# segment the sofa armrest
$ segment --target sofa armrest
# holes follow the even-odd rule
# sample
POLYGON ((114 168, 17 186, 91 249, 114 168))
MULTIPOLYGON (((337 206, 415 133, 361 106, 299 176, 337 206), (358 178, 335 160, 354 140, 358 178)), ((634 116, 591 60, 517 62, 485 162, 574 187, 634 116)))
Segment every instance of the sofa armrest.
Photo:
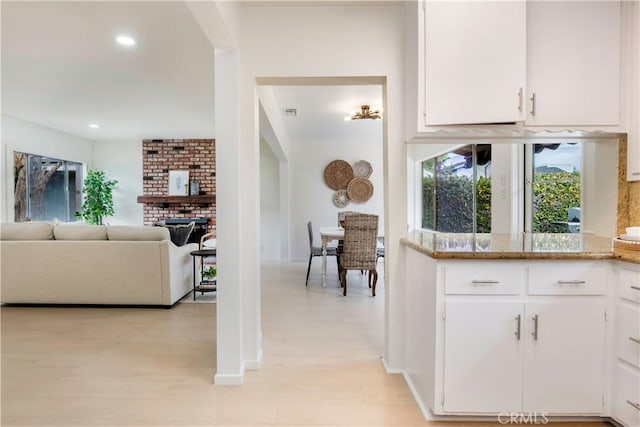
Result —
POLYGON ((193 260, 189 253, 198 249, 198 244, 194 243, 187 244, 179 247, 167 240, 162 242, 167 244, 168 252, 168 259, 166 264, 168 268, 169 290, 168 295, 163 295, 164 305, 172 305, 190 291, 193 286, 193 260))

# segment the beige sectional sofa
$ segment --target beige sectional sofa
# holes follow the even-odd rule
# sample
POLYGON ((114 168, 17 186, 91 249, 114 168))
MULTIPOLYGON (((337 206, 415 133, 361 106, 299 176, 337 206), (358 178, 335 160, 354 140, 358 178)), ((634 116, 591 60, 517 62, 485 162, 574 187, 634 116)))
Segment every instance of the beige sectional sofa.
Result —
POLYGON ((192 288, 193 273, 190 252, 198 249, 197 244, 188 244, 179 248, 170 241, 169 231, 162 227, 122 226, 100 226, 81 224, 54 224, 46 222, 26 222, 22 223, 4 223, 0 225, 0 303, 56 304, 145 305, 170 306, 188 293, 192 288))

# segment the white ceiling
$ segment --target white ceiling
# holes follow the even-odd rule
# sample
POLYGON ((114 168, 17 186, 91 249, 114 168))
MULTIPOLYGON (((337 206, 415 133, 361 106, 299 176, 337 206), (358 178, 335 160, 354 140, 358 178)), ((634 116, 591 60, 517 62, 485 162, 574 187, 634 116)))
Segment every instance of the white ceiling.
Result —
MULTIPOLYGON (((2 113, 64 132, 98 141, 125 140, 137 141, 147 138, 214 138, 214 50, 184 2, 108 1, 57 2, 2 1, 2 46, 1 55, 2 77, 2 113), (125 48, 115 43, 115 36, 120 33, 128 33, 138 40, 134 48, 125 48), (100 129, 89 129, 89 123, 100 123, 100 129)), ((344 121, 344 116, 359 110, 361 104, 368 103, 375 109, 382 109, 381 86, 273 86, 274 93, 281 108, 297 108, 297 117, 282 117, 290 140, 309 140, 361 138, 381 138, 382 123, 378 120, 344 121)))
POLYGON ((58 130, 95 140, 214 137, 214 50, 183 2, 92 2, 2 2, 2 113, 58 130), (131 34, 138 42, 134 48, 125 48, 115 43, 115 35, 122 32, 131 34), (100 129, 89 129, 89 123, 100 123, 100 129))
POLYGON ((273 92, 281 108, 287 134, 290 140, 325 140, 332 139, 336 140, 357 139, 381 140, 382 134, 382 120, 367 120, 345 121, 345 117, 359 111, 362 104, 369 104, 373 110, 382 110, 382 87, 378 85, 346 86, 322 85, 324 86, 273 86, 273 92), (298 111, 296 117, 286 116, 283 111, 288 108, 294 108, 298 111))

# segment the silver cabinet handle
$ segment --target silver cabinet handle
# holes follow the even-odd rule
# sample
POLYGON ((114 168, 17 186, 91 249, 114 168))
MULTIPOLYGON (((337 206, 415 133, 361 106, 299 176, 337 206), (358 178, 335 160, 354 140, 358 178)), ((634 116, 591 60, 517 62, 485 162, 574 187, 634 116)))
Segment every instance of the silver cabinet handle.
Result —
POLYGON ((517 329, 515 333, 514 333, 518 341, 519 340, 521 339, 521 315, 517 315, 515 318, 517 322, 517 329))
POLYGON ((535 116, 536 112, 536 94, 534 93, 532 93, 532 95, 530 99, 532 103, 532 108, 530 112, 532 116, 535 116))
POLYGON ((472 280, 471 283, 475 285, 478 284, 499 284, 499 281, 497 280, 472 280))
POLYGON ((558 285, 585 285, 587 282, 584 280, 559 280, 555 283, 558 285))
POLYGON ((640 291, 640 287, 639 286, 635 286, 631 285, 630 287, 632 290, 636 290, 640 291))
POLYGON ((531 334, 536 342, 538 339, 538 316, 537 314, 533 316, 532 319, 534 322, 534 329, 532 333, 531 334))
POLYGON ((640 338, 630 337, 629 336, 629 340, 635 343, 640 344, 640 338))
POLYGON ((636 403, 629 400, 625 401, 630 405, 634 407, 635 409, 640 410, 640 403, 636 403))
POLYGON ((518 93, 518 111, 520 111, 521 112, 523 108, 523 89, 524 88, 520 87, 518 93))
POLYGON ((634 176, 640 176, 640 172, 632 172, 631 175, 634 176))

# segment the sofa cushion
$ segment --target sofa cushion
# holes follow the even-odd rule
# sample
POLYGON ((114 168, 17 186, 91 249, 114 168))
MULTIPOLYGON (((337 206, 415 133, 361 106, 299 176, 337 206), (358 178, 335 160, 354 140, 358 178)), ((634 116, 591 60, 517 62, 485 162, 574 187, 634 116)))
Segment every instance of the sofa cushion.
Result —
POLYGON ((177 246, 183 246, 187 243, 190 236, 194 228, 195 224, 193 221, 188 224, 167 224, 163 222, 165 221, 161 221, 153 224, 155 226, 168 228, 170 235, 171 241, 177 246))
POLYGON ((0 224, 0 240, 53 240, 53 225, 49 222, 18 222, 16 223, 4 223, 0 224))
POLYGON ((159 227, 131 226, 114 226, 116 225, 107 227, 107 234, 108 240, 129 241, 155 241, 170 240, 170 234, 167 228, 159 227))
POLYGON ((61 224, 53 226, 53 232, 55 240, 107 240, 107 227, 103 225, 91 225, 61 224))

